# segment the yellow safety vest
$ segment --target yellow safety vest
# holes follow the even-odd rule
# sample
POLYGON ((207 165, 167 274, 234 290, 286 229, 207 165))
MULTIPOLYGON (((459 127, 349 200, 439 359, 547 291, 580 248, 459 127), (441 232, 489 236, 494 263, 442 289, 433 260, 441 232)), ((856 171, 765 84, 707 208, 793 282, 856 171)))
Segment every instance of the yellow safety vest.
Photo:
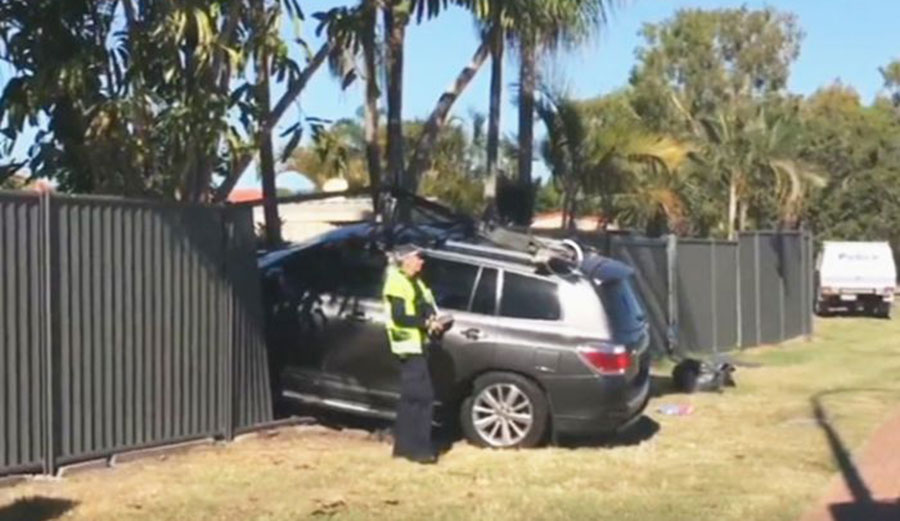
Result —
MULTIPOLYGON (((394 297, 403 299, 405 310, 405 314, 418 316, 419 312, 416 305, 416 291, 412 280, 395 267, 389 267, 383 291, 383 299, 387 317, 386 327, 392 353, 400 356, 404 355, 421 354, 425 338, 422 329, 415 327, 403 327, 393 322, 391 307, 388 297, 394 297)), ((436 307, 432 292, 420 279, 416 279, 422 298, 431 306, 436 307)))

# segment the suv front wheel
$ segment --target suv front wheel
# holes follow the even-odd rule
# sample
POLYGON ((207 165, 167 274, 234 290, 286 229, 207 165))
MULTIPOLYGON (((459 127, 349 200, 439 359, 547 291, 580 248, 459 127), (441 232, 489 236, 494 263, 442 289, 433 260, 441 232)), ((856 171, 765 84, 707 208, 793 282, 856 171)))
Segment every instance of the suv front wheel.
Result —
POLYGON ((496 372, 483 375, 474 382, 472 394, 463 402, 460 413, 463 433, 469 441, 479 446, 499 448, 525 448, 537 446, 543 440, 548 427, 549 410, 547 400, 542 390, 530 380, 517 374, 496 372))

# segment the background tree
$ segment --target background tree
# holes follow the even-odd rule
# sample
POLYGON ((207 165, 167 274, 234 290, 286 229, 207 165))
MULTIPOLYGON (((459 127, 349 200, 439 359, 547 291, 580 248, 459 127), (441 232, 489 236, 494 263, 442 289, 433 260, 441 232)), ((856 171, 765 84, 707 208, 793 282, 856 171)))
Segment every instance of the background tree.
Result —
POLYGON ((641 203, 676 221, 682 218, 682 206, 679 194, 658 184, 649 189, 651 180, 656 181, 680 168, 688 152, 687 147, 666 136, 652 134, 640 127, 640 121, 630 109, 625 95, 619 93, 586 101, 576 101, 563 94, 547 93, 538 104, 537 110, 547 129, 547 136, 541 145, 542 154, 561 193, 564 228, 573 228, 580 204, 598 200, 605 225, 617 219, 620 208, 616 201, 627 191, 642 191, 654 197, 641 203))
POLYGON ((713 174, 707 189, 724 193, 721 199, 727 202, 720 227, 729 238, 734 236, 742 206, 748 204, 747 195, 756 189, 748 184, 754 177, 748 170, 754 161, 747 131, 759 114, 760 106, 767 100, 783 96, 791 64, 798 55, 802 34, 793 15, 769 9, 755 10, 741 9, 681 10, 671 19, 658 24, 647 24, 642 32, 647 44, 638 51, 638 64, 633 71, 631 81, 635 91, 634 106, 651 129, 686 136, 702 145, 699 152, 704 164, 713 174))
POLYGON ((283 17, 299 19, 303 16, 294 0, 266 3, 264 16, 255 16, 246 1, 179 2, 78 0, 67 2, 11 0, 0 4, 0 57, 15 70, 0 99, 0 115, 4 134, 14 141, 28 125, 40 129, 27 157, 34 176, 54 178, 62 191, 88 192, 171 198, 192 201, 224 198, 262 146, 260 138, 273 128, 330 50, 325 46, 312 56, 305 68, 291 58, 286 45, 273 29, 283 17), (259 108, 261 89, 256 89, 245 73, 254 68, 251 61, 262 47, 269 49, 266 70, 287 89, 267 113, 259 108), (223 179, 213 195, 215 177, 223 179))
POLYGON ((900 179, 900 124, 890 99, 882 98, 865 107, 852 88, 837 83, 821 89, 805 101, 802 106, 803 133, 800 154, 801 159, 818 164, 828 175, 826 187, 814 196, 808 207, 810 227, 820 239, 845 240, 889 240, 894 248, 896 258, 900 259, 900 179))

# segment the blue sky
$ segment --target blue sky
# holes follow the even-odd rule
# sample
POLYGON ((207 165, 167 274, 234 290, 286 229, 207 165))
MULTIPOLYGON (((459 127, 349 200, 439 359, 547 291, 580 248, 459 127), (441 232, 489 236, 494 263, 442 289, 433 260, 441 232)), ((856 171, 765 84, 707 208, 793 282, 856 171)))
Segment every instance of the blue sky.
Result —
MULTIPOLYGON (((574 52, 546 58, 546 64, 555 77, 564 79, 574 95, 584 97, 599 95, 624 86, 634 62, 635 49, 642 43, 638 31, 644 23, 661 22, 682 8, 759 7, 773 5, 780 10, 794 12, 805 34, 800 55, 792 70, 789 90, 806 95, 837 79, 856 88, 867 103, 881 90, 882 82, 877 68, 900 56, 900 40, 897 36, 897 22, 900 18, 900 0, 784 0, 776 2, 709 0, 631 0, 613 13, 606 28, 593 41, 574 52)), ((477 39, 470 16, 460 9, 453 8, 441 18, 408 28, 405 69, 404 117, 426 117, 438 97, 477 48, 477 39)), ((304 114, 331 119, 354 116, 362 101, 362 89, 353 86, 345 92, 323 69, 311 82, 302 96, 300 105, 304 114)), ((478 74, 454 107, 454 114, 465 118, 473 110, 487 113, 489 73, 487 65, 478 74)), ((509 84, 516 80, 516 65, 513 57, 506 67, 502 130, 511 134, 516 130, 516 115, 509 96, 509 84)), ((308 0, 301 2, 308 14, 350 2, 327 0, 308 0)), ((279 127, 285 128, 294 122, 299 112, 292 108, 279 127)), ((257 185, 256 176, 248 170, 239 186, 257 185)), ((310 18, 302 29, 312 41, 315 21, 310 18)), ((0 70, 0 84, 5 82, 9 72, 0 70)), ((25 147, 20 145, 16 150, 21 154, 25 147)))

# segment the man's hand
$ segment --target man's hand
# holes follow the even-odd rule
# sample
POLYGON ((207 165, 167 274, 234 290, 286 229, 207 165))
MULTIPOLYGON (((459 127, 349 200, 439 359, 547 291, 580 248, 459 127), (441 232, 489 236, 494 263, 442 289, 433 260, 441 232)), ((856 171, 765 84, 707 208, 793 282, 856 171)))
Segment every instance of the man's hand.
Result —
POLYGON ((443 327, 436 315, 431 315, 426 321, 426 327, 428 334, 432 336, 442 333, 443 327))
POLYGON ((449 315, 440 316, 436 315, 431 315, 426 322, 426 326, 429 336, 438 337, 444 334, 453 325, 453 318, 449 315))

